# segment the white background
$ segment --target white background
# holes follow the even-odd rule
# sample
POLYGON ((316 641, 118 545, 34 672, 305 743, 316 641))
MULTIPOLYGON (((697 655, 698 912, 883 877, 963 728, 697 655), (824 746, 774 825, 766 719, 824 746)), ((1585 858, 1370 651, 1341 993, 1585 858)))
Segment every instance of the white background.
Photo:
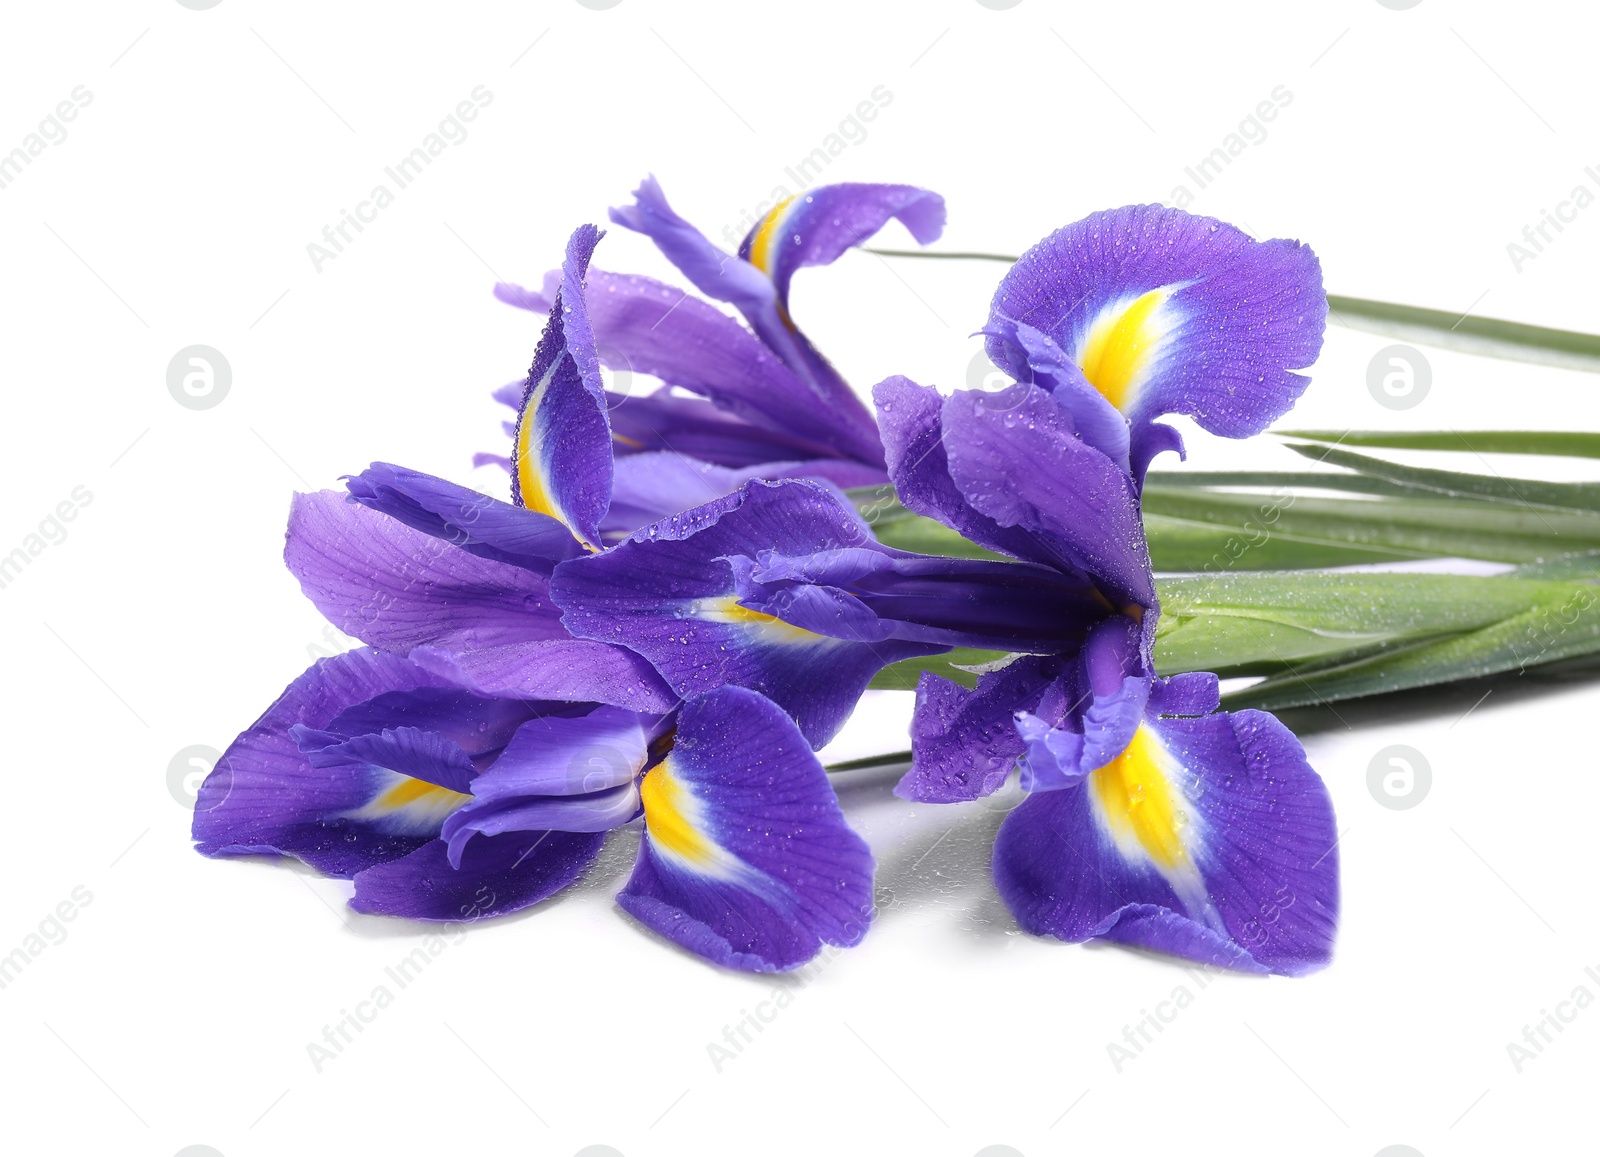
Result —
MULTIPOLYGON (((947 247, 1011 251, 1097 208, 1162 199, 1278 85, 1293 100, 1192 208, 1316 247, 1332 291, 1595 331, 1600 208, 1589 208, 1519 273, 1505 247, 1600 165, 1592 8, 1575 3, 1150 4, 786 4, 628 1, 598 12, 568 0, 448 5, 227 0, 204 12, 167 0, 109 3, 7 5, 0 34, 0 152, 16 146, 79 84, 93 94, 68 131, 0 192, 5 393, 2 554, 82 485, 93 501, 0 597, 7 649, 7 807, 0 955, 19 945, 79 885, 94 899, 0 996, 0 1118, 7 1152, 168 1155, 201 1143, 224 1155, 483 1152, 566 1155, 603 1142, 622 1153, 1021 1152, 1370 1154, 1402 1142, 1429 1156, 1589 1149, 1600 1009, 1587 1010, 1519 1074, 1505 1046, 1600 967, 1593 895, 1595 687, 1507 682, 1292 717, 1339 808, 1346 910, 1335 964, 1307 980, 1195 979, 1167 960, 1019 936, 986 878, 998 805, 943 809, 895 804, 881 775, 845 785, 846 808, 876 846, 888 907, 866 943, 799 981, 730 976, 667 947, 623 918, 611 900, 632 855, 622 837, 583 889, 454 943, 320 1074, 306 1050, 422 939, 418 928, 347 913, 348 886, 279 863, 211 862, 194 855, 167 766, 188 745, 225 746, 329 640, 278 557, 289 495, 385 459, 503 492, 503 474, 469 469, 471 452, 504 446, 488 391, 524 371, 539 322, 490 298, 495 277, 536 283, 576 224, 597 220, 653 170, 680 211, 719 237, 881 84, 893 99, 825 178, 923 183, 949 198, 947 247), (305 249, 480 84, 494 96, 469 131, 319 273, 305 249), (214 410, 182 409, 166 391, 168 360, 194 342, 221 349, 233 368, 232 390, 214 410), (1425 752, 1434 787, 1411 811, 1380 808, 1365 786, 1369 760, 1392 742, 1425 752), (1106 1045, 1182 984, 1196 999, 1119 1073, 1106 1045), (794 999, 720 1072, 707 1045, 784 988, 794 999)), ((857 253, 798 279, 794 312, 819 344, 862 389, 891 372, 960 385, 999 266, 884 261, 857 253)), ((1593 377, 1435 353, 1432 395, 1404 414, 1382 409, 1365 389, 1366 364, 1385 339, 1334 330, 1292 426, 1596 428, 1593 377)), ((845 744, 859 751, 900 747, 906 702, 879 698, 845 744)), ((1192 465, 1294 463, 1267 438, 1244 448, 1192 438, 1192 465)), ((644 240, 618 229, 601 244, 597 265, 669 275, 644 240)))

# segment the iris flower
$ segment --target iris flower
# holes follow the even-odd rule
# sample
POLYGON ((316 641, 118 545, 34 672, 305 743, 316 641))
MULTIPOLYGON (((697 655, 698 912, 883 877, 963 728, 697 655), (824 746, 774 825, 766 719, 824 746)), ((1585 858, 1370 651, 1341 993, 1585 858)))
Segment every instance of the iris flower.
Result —
MULTIPOLYGON (((618 897, 623 908, 653 930, 717 964, 758 972, 794 968, 829 945, 859 942, 871 918, 872 857, 845 823, 823 769, 789 716, 762 695, 732 685, 677 697, 638 654, 568 634, 548 593, 554 567, 584 554, 605 507, 607 472, 557 454, 517 477, 524 505, 505 503, 417 472, 381 463, 348 480, 348 491, 295 496, 284 558, 309 597, 336 626, 369 646, 311 666, 224 754, 199 793, 192 833, 203 855, 291 855, 327 874, 352 880, 357 911, 438 921, 472 920, 522 909, 573 883, 593 864, 607 832, 642 818, 644 833, 633 875, 618 897)), ((598 232, 588 226, 575 234, 530 377, 524 423, 568 422, 582 448, 582 397, 601 410, 595 444, 606 447, 599 379, 581 284, 598 232)))
POLYGON ((1151 206, 1099 214, 1055 234, 1025 255, 1001 284, 987 331, 992 355, 1020 380, 1003 391, 940 394, 899 377, 880 384, 875 394, 891 477, 903 503, 1015 562, 981 563, 909 555, 877 545, 836 495, 807 482, 751 483, 736 495, 648 528, 606 554, 562 563, 551 589, 574 633, 627 646, 650 659, 678 694, 724 681, 761 688, 806 725, 808 709, 860 690, 863 671, 916 641, 1008 649, 1014 660, 981 675, 973 691, 925 672, 912 729, 914 762, 896 791, 912 800, 955 802, 994 793, 1018 764, 1027 798, 1002 822, 993 856, 996 886, 1023 928, 1071 941, 1105 938, 1243 970, 1299 975, 1328 962, 1339 908, 1332 803, 1294 736, 1268 713, 1220 711, 1216 677, 1199 673, 1159 679, 1150 659, 1159 613, 1138 506, 1139 483, 1153 453, 1182 447, 1176 432, 1155 419, 1176 411, 1225 436, 1257 432, 1294 403, 1319 348, 1326 307, 1315 255, 1291 241, 1256 242, 1224 223, 1151 206), (833 670, 838 688, 817 688, 795 672, 833 670))
MULTIPOLYGON (((749 478, 810 477, 849 487, 886 483, 884 455, 871 411, 792 321, 789 304, 790 280, 805 266, 829 264, 897 218, 920 244, 930 242, 943 232, 944 200, 929 191, 907 185, 845 184, 821 186, 778 204, 757 222, 734 255, 722 251, 672 209, 653 177, 636 189, 634 204, 610 211, 614 223, 647 235, 705 297, 735 306, 749 325, 744 325, 701 297, 645 276, 590 270, 586 280, 587 313, 598 358, 609 369, 657 377, 662 386, 640 397, 603 393, 616 462, 609 507, 597 531, 604 541, 615 541, 641 526, 731 492, 749 478)), ((541 313, 551 312, 560 276, 550 273, 539 292, 503 282, 494 290, 502 301, 541 313)), ((520 411, 524 388, 518 381, 495 396, 520 411)), ((510 469, 509 458, 480 454, 477 461, 498 461, 510 469)))

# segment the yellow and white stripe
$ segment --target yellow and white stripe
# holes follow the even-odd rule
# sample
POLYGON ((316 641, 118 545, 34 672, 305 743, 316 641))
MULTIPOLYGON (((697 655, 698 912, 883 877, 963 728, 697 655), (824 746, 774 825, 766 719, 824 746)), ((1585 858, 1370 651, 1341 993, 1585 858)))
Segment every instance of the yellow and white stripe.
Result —
POLYGON ((344 813, 342 817, 377 826, 391 834, 436 835, 445 818, 474 797, 439 786, 427 781, 384 769, 382 782, 371 800, 360 808, 344 813))
POLYGON ((1081 340, 1076 360, 1088 381, 1120 411, 1128 412, 1182 321, 1176 309, 1169 306, 1169 299, 1187 283, 1181 283, 1153 289, 1136 297, 1125 297, 1104 305, 1090 323, 1081 340))
POLYGON ((571 529, 572 523, 558 505, 546 469, 543 438, 538 428, 541 407, 559 368, 571 355, 565 350, 552 363, 531 392, 522 412, 518 427, 514 461, 521 502, 526 508, 555 517, 571 529))
POLYGON ((737 596, 727 595, 691 600, 687 609, 688 616, 707 622, 744 627, 752 642, 768 645, 783 646, 830 644, 840 641, 793 625, 775 616, 751 609, 741 604, 737 596))
POLYGON ((796 196, 791 196, 778 202, 763 218, 754 231, 749 251, 748 262, 770 277, 776 252, 775 245, 779 235, 796 201, 796 196))
POLYGON ((647 834, 653 849, 670 864, 721 881, 760 891, 761 873, 719 844, 706 828, 704 804, 675 769, 673 758, 669 755, 646 773, 639 787, 647 834))
POLYGON ((1191 805, 1182 787, 1183 768, 1147 725, 1141 725, 1122 754, 1088 776, 1091 810, 1098 828, 1109 837, 1118 852, 1129 864, 1149 863, 1165 878, 1194 918, 1220 927, 1220 921, 1190 850, 1203 834, 1191 815, 1191 805))

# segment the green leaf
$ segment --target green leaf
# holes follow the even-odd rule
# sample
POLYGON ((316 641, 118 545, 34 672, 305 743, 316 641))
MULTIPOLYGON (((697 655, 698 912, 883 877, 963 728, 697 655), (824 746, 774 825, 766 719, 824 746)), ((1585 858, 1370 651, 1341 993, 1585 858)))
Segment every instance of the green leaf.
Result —
POLYGON ((1334 447, 1292 443, 1288 448, 1299 454, 1330 465, 1343 467, 1375 479, 1390 482, 1415 494, 1434 494, 1530 507, 1539 506, 1560 511, 1579 511, 1600 516, 1600 485, 1584 482, 1554 482, 1412 467, 1334 447))
POLYGON ((1600 433, 1565 431, 1331 431, 1327 430, 1297 431, 1273 430, 1274 434, 1320 442, 1362 447, 1520 454, 1588 458, 1600 458, 1600 433))
POLYGON ((1439 557, 1458 557, 1522 563, 1571 552, 1600 548, 1600 521, 1592 515, 1452 497, 1353 499, 1255 495, 1205 490, 1189 493, 1173 488, 1145 492, 1144 505, 1153 563, 1158 570, 1219 570, 1260 569, 1273 543, 1280 539, 1307 547, 1343 547, 1366 554, 1346 561, 1370 562, 1439 557), (1155 523, 1153 515, 1226 528, 1213 554, 1197 559, 1195 546, 1204 544, 1192 531, 1174 540, 1174 548, 1167 552, 1157 533, 1179 529, 1155 523))
POLYGON ((1232 523, 1197 520, 1145 513, 1144 521, 1154 569, 1166 572, 1201 572, 1309 569, 1411 560, 1420 556, 1414 551, 1359 545, 1338 539, 1305 533, 1294 535, 1279 532, 1263 536, 1259 527, 1245 527, 1241 519, 1232 523))
POLYGON ((1564 593, 1542 598, 1519 613, 1475 630, 1306 673, 1292 670, 1226 696, 1225 706, 1279 709, 1374 695, 1509 671, 1600 653, 1600 593, 1577 585, 1564 593))
POLYGON ((1251 673, 1341 656, 1346 658, 1487 627, 1520 614, 1537 601, 1566 598, 1579 588, 1569 584, 1512 578, 1422 574, 1335 574, 1325 573, 1263 573, 1165 579, 1157 584, 1163 612, 1155 645, 1156 668, 1164 674, 1206 669, 1225 675, 1251 673))
POLYGON ((946 654, 903 660, 883 668, 869 684, 870 689, 887 690, 915 690, 922 671, 927 670, 969 688, 976 685, 977 673, 974 669, 1007 658, 1008 652, 961 648, 955 648, 946 654))
POLYGON ((1600 580, 1600 551, 1586 551, 1564 555, 1540 562, 1525 564, 1513 569, 1509 574, 1518 578, 1581 581, 1600 580))
MULTIPOLYGON (((1590 514, 1461 497, 1375 480, 1380 484, 1427 497, 1355 499, 1301 497, 1281 488, 1270 494, 1254 494, 1169 483, 1165 480, 1144 490, 1144 518, 1153 566, 1159 571, 1223 572, 1320 568, 1443 557, 1529 563, 1564 554, 1600 548, 1600 520, 1590 514)), ((989 559, 1000 558, 941 524, 913 513, 875 488, 851 493, 880 540, 893 547, 934 555, 989 559)), ((1288 477, 1337 479, 1355 476, 1295 474, 1288 477)))
POLYGON ((1331 319, 1337 324, 1353 329, 1472 354, 1600 373, 1600 335, 1535 326, 1501 320, 1330 294, 1328 298, 1331 319))
POLYGON ((1288 491, 1294 489, 1312 489, 1346 491, 1387 496, 1415 496, 1415 488, 1360 474, 1302 471, 1157 471, 1147 474, 1144 490, 1176 490, 1190 492, 1199 489, 1245 488, 1270 491, 1288 491))

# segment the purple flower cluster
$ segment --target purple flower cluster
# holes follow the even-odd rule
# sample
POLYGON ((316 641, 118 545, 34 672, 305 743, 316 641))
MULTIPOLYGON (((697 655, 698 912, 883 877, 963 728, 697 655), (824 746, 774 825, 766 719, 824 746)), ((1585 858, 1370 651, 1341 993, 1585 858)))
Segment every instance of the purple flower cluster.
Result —
POLYGON ((336 491, 295 497, 285 560, 319 610, 367 647, 313 665, 227 751, 200 792, 193 835, 205 855, 285 854, 352 882, 359 911, 445 922, 510 912, 548 897, 587 871, 609 831, 643 821, 638 859, 618 903, 639 922, 712 962, 753 971, 785 970, 863 937, 872 917, 872 853, 846 823, 817 756, 884 665, 965 645, 1007 652, 970 689, 925 672, 912 725, 913 764, 896 790, 907 799, 950 804, 994 793, 1016 772, 1028 797, 1002 823, 994 848, 994 883, 1023 929, 1068 940, 1108 939, 1236 969, 1297 975, 1329 961, 1338 916, 1338 869, 1332 804, 1294 736, 1267 713, 1222 713, 1214 675, 1158 676, 1151 655, 1160 613, 1139 509, 1143 475, 1156 453, 1183 448, 1169 413, 1230 438, 1256 434, 1295 403, 1321 344, 1327 308, 1315 255, 1294 241, 1257 242, 1228 224, 1150 205, 1099 213, 1055 233, 1024 254, 998 286, 984 332, 990 357, 1015 380, 1005 390, 939 392, 897 376, 875 387, 875 415, 793 322, 788 289, 797 269, 828 263, 896 219, 924 244, 942 231, 943 200, 913 186, 835 184, 776 206, 729 255, 677 215, 651 179, 611 219, 650 238, 703 296, 736 307, 745 323, 680 288, 589 267, 601 231, 583 225, 539 292, 502 284, 501 299, 549 315, 527 378, 497 395, 513 406, 510 503, 404 468, 376 463, 336 491), (922 556, 881 545, 838 488, 890 482, 904 504, 994 553, 986 560, 922 556), (659 379, 660 388, 619 408, 601 376, 602 363, 659 379))

